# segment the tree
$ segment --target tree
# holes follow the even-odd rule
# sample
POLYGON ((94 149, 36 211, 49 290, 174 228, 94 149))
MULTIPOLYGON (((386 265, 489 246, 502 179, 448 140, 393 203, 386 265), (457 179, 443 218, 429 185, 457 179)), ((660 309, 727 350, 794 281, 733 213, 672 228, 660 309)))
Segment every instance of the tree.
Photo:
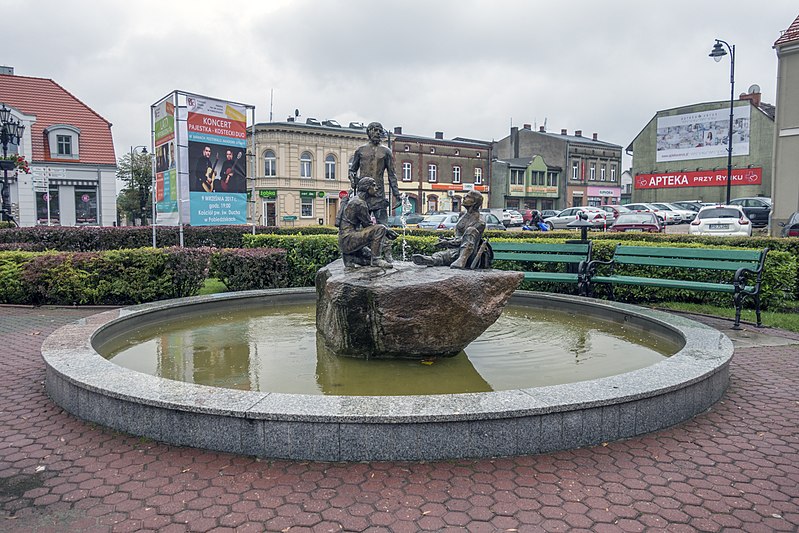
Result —
POLYGON ((130 219, 141 218, 141 224, 146 226, 147 220, 151 222, 153 169, 151 154, 133 151, 124 155, 119 159, 117 167, 117 178, 125 182, 125 186, 117 198, 117 209, 119 213, 130 219))

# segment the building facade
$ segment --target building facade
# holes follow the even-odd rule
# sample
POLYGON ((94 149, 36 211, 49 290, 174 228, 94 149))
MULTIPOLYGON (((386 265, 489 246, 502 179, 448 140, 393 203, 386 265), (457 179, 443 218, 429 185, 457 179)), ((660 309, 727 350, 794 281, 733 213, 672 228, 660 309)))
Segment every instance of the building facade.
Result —
POLYGON ((51 225, 76 226, 111 226, 117 223, 116 196, 116 161, 110 123, 51 79, 15 76, 12 69, 6 69, 7 74, 0 74, 0 101, 10 108, 12 116, 26 127, 19 146, 9 146, 9 151, 25 156, 30 164, 31 174, 9 172, 11 207, 12 215, 20 226, 51 225))
POLYGON ((251 201, 250 206, 255 208, 255 220, 258 225, 285 226, 333 225, 340 201, 340 196, 349 190, 348 167, 356 149, 369 141, 363 126, 347 127, 288 122, 259 123, 255 125, 254 156, 249 163, 249 175, 252 179, 248 186, 251 201))
POLYGON ((799 94, 796 89, 799 85, 799 16, 774 44, 778 59, 777 90, 773 166, 774 177, 773 182, 773 208, 770 227, 771 235, 779 235, 781 228, 780 223, 785 223, 792 213, 799 210, 799 94))
POLYGON ((489 142, 462 138, 444 139, 444 132, 436 132, 434 138, 403 134, 401 127, 395 127, 393 135, 389 135, 389 141, 394 158, 400 192, 407 194, 413 212, 426 213, 433 211, 460 211, 462 198, 470 190, 477 190, 487 196, 490 190, 492 150, 489 142))
POLYGON ((491 202, 493 207, 501 207, 521 210, 529 208, 544 209, 559 209, 587 205, 618 204, 620 200, 621 146, 600 140, 595 132, 590 138, 582 136, 582 130, 577 130, 570 136, 565 129, 559 134, 547 132, 543 126, 534 132, 528 123, 521 128, 513 127, 509 136, 494 143, 495 171, 491 202), (518 164, 526 159, 535 167, 525 167, 523 177, 518 164))
MULTIPOLYGON (((708 202, 726 202, 730 104, 729 100, 697 104, 659 111, 655 115, 626 149, 633 158, 632 166, 633 182, 632 200, 636 202, 668 202, 686 200, 698 200, 708 202)), ((774 124, 774 106, 761 102, 759 88, 753 85, 748 94, 743 94, 734 102, 733 119, 733 144, 731 198, 771 195, 774 124)))

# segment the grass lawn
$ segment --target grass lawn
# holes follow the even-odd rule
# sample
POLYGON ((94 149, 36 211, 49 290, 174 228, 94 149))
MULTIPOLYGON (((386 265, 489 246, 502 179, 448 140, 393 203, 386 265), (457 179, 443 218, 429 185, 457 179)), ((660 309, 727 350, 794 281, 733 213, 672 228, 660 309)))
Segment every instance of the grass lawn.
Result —
MULTIPOLYGON (((799 332, 799 314, 796 310, 799 306, 799 302, 789 302, 789 305, 785 309, 778 311, 761 311, 762 323, 766 326, 782 329, 794 332, 799 332)), ((734 307, 719 307, 701 304, 697 304, 673 302, 659 302, 656 307, 662 308, 734 319, 735 313, 734 307)), ((754 310, 743 308, 741 316, 742 321, 756 323, 756 315, 754 310)))
POLYGON ((199 291, 198 295, 205 295, 219 293, 224 292, 228 292, 225 286, 222 281, 216 278, 209 278, 206 279, 203 287, 199 291))

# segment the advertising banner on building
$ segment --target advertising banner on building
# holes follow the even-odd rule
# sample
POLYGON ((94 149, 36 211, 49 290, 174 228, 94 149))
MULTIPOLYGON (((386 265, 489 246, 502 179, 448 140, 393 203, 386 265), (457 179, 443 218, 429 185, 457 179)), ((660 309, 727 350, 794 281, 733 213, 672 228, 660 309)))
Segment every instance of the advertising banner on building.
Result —
MULTIPOLYGON (((722 157, 726 157, 728 148, 729 108, 679 115, 659 117, 657 121, 656 162, 664 162, 722 157)), ((733 155, 748 155, 750 134, 750 104, 734 107, 733 122, 733 155)))
POLYGON ((597 197, 620 198, 621 194, 621 189, 617 187, 588 186, 587 189, 587 195, 593 197, 597 197))
POLYGON ((187 111, 190 217, 190 225, 246 224, 247 208, 246 171, 246 108, 242 105, 201 97, 187 96, 187 111))
MULTIPOLYGON (((727 171, 725 169, 716 171, 709 170, 705 171, 665 173, 659 174, 642 174, 636 175, 634 182, 635 189, 652 189, 709 186, 726 186, 727 180, 727 171)), ((762 168, 733 169, 731 178, 731 185, 760 185, 762 181, 762 168)))
POLYGON ((155 177, 156 225, 176 225, 180 224, 178 210, 178 191, 176 161, 177 163, 175 140, 175 106, 170 97, 152 107, 153 134, 155 151, 155 177))

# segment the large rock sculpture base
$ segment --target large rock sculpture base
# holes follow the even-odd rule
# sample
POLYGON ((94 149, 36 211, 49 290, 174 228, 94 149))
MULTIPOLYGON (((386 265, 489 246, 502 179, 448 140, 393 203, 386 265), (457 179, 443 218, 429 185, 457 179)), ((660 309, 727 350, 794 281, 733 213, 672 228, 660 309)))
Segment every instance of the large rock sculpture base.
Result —
POLYGON ((336 260, 318 271, 316 278, 317 301, 316 316, 317 331, 329 348, 338 355, 365 358, 399 358, 416 359, 456 355, 494 323, 523 277, 523 273, 495 270, 460 270, 443 267, 424 267, 405 262, 396 262, 393 269, 386 270, 370 267, 344 269, 342 260, 336 260))

